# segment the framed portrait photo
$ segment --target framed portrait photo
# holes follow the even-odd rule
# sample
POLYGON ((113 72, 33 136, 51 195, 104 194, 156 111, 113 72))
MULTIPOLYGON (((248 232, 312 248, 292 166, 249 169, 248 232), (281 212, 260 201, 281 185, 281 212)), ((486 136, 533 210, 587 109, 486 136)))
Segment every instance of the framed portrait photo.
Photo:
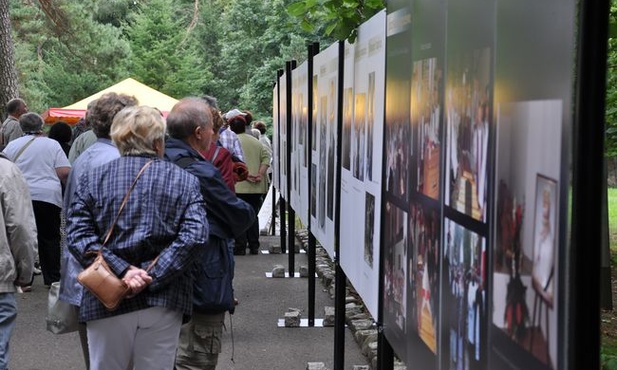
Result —
POLYGON ((554 281, 556 249, 558 232, 557 228, 558 206, 558 185, 557 181, 540 174, 537 174, 536 187, 534 215, 533 253, 532 276, 533 287, 540 296, 551 306, 553 302, 554 281))

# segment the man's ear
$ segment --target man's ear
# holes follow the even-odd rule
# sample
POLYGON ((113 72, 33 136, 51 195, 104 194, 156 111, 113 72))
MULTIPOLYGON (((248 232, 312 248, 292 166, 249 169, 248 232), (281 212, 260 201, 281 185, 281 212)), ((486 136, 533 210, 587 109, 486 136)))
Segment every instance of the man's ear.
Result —
POLYGON ((194 134, 197 139, 200 139, 202 134, 201 129, 202 127, 201 126, 197 126, 194 131, 194 134))

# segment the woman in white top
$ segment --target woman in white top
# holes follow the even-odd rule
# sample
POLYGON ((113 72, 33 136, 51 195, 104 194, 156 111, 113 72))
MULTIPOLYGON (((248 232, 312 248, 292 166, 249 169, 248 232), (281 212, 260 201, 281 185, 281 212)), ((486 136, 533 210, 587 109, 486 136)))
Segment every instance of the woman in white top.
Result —
POLYGON ((44 136, 42 129, 44 121, 37 113, 26 113, 20 117, 19 124, 25 135, 10 142, 3 151, 19 168, 23 174, 28 185, 35 215, 40 263, 45 286, 49 286, 60 279, 60 214, 62 203, 62 185, 66 180, 71 167, 67 158, 59 143, 44 136))

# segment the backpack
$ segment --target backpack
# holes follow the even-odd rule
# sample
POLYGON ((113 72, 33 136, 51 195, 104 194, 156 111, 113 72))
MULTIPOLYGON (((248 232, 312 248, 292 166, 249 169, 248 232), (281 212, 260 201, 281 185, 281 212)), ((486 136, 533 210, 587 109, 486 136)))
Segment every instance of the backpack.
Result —
MULTIPOLYGON (((208 243, 198 262, 194 264, 192 272, 193 278, 193 307, 196 312, 205 313, 219 313, 227 311, 233 313, 235 308, 233 284, 234 266, 233 247, 229 245, 229 241, 218 237, 214 235, 209 235, 208 243)), ((174 162, 179 166, 184 169, 192 163, 197 162, 196 158, 185 157, 174 162)))
POLYGON ((218 313, 228 311, 233 314, 235 308, 233 284, 233 274, 234 268, 233 251, 227 240, 211 235, 208 244, 199 261, 194 265, 193 272, 193 307, 196 312, 207 313, 218 313))

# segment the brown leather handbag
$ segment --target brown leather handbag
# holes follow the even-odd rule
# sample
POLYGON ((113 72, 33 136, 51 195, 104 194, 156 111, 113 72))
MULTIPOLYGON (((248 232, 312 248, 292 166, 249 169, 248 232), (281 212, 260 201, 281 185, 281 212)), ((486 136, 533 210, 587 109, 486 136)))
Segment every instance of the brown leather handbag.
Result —
POLYGON ((108 310, 112 311, 116 309, 124 298, 131 293, 131 288, 121 279, 115 275, 106 262, 100 250, 99 249, 97 256, 92 264, 81 272, 78 276, 78 281, 94 295, 95 295, 108 310))
MULTIPOLYGON (((116 309, 124 298, 131 294, 131 289, 123 280, 117 277, 106 262, 103 256, 102 247, 96 253, 96 257, 93 263, 85 269, 78 275, 77 280, 96 297, 108 310, 112 311, 116 309)), ((151 160, 143 166, 131 185, 123 200, 117 215, 106 235, 102 245, 104 247, 108 241, 118 220, 120 215, 126 204, 129 196, 135 185, 138 179, 149 165, 154 162, 151 160)), ((148 270, 156 263, 157 257, 148 268, 148 270)))

